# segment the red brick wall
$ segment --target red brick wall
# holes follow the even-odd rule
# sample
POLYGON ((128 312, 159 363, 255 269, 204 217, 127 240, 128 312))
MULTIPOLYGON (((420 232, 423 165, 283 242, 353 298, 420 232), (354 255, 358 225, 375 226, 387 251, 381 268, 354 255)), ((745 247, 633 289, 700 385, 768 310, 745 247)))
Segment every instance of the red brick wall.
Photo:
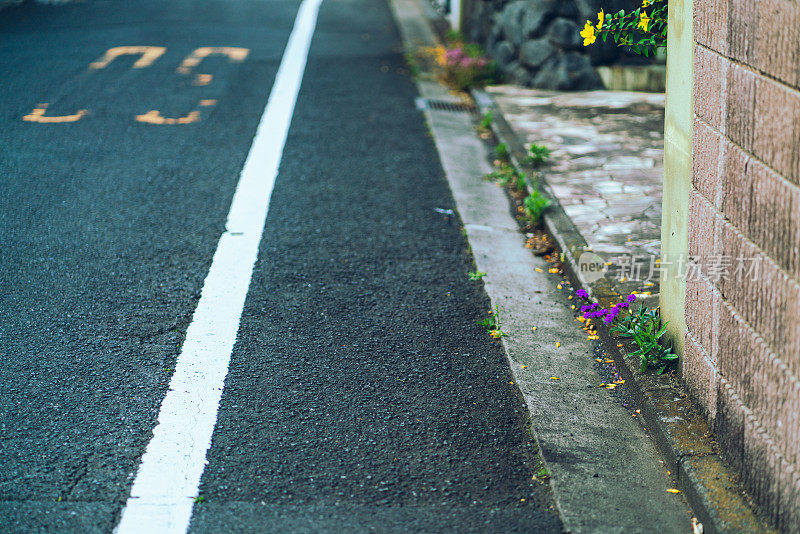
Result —
POLYGON ((800 533, 800 0, 694 0, 694 156, 689 212, 689 252, 700 275, 687 277, 686 314, 688 330, 682 368, 685 384, 709 416, 725 456, 740 469, 747 488, 782 531, 800 533), (755 275, 735 270, 757 268, 755 275))

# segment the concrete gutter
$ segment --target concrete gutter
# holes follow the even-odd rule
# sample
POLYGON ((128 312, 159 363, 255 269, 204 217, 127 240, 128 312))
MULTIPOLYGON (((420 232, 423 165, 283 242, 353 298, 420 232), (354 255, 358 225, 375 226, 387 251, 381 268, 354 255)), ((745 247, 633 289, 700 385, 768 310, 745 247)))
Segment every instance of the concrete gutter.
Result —
MULTIPOLYGON (((752 502, 739 482, 739 476, 720 454, 706 419, 694 405, 674 376, 639 372, 638 362, 623 356, 636 350, 632 342, 620 341, 611 335, 608 328, 601 322, 598 328, 606 353, 613 359, 620 374, 625 378, 628 390, 641 408, 643 420, 668 468, 677 479, 677 483, 707 533, 722 532, 772 532, 765 520, 759 516, 752 502)), ((580 254, 590 247, 567 215, 547 183, 546 177, 539 175, 540 190, 554 202, 544 215, 544 225, 557 244, 571 280, 576 288, 585 288, 604 308, 620 301, 620 295, 615 292, 613 284, 604 276, 590 282, 582 276, 579 264, 580 254)), ((493 119, 492 130, 497 140, 508 145, 512 163, 516 169, 532 177, 534 170, 521 164, 527 153, 526 148, 505 120, 499 108, 488 93, 476 89, 472 95, 482 113, 492 111, 493 119)))

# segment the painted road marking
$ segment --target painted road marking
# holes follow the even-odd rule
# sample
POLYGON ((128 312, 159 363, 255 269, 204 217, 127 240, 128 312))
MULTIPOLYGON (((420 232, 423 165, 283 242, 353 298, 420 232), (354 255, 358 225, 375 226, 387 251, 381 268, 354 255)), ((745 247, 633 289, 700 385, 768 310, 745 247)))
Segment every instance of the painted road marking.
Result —
MULTIPOLYGON (((191 112, 184 117, 174 118, 166 118, 162 116, 158 110, 150 110, 149 112, 136 116, 136 121, 146 123, 163 125, 188 124, 200 121, 200 112, 196 110, 191 112)), ((205 99, 200 101, 199 106, 208 107, 216 105, 217 101, 216 99, 205 99)))
POLYGON ((75 114, 62 116, 45 116, 46 109, 48 105, 47 103, 37 104, 30 114, 23 116, 22 120, 27 122, 50 123, 62 123, 75 122, 79 120, 89 113, 86 109, 80 110, 75 114))
MULTIPOLYGON (((166 48, 157 46, 121 46, 108 49, 103 56, 89 65, 89 71, 104 69, 119 56, 126 55, 142 55, 131 67, 135 68, 143 68, 151 66, 155 61, 165 53, 166 48)), ((176 71, 182 74, 188 74, 207 57, 213 55, 226 55, 231 62, 243 62, 250 53, 250 49, 237 47, 199 47, 186 57, 176 71)), ((185 116, 175 118, 163 117, 158 110, 151 110, 146 113, 134 116, 137 122, 159 125, 191 124, 201 120, 200 112, 196 110, 189 113, 185 116)), ((83 109, 72 115, 58 116, 45 116, 47 104, 39 104, 28 114, 22 117, 22 121, 42 123, 61 123, 76 122, 88 114, 87 110, 83 109)), ((209 74, 197 74, 191 84, 198 86, 205 86, 211 83, 213 76, 209 74)), ((216 100, 206 100, 200 102, 201 106, 216 105, 216 100)))
POLYGON ((141 533, 185 533, 188 527, 214 428, 223 387, 269 206, 271 196, 304 70, 321 0, 303 0, 300 7, 263 115, 234 194, 225 231, 221 236, 180 354, 151 439, 142 458, 131 492, 116 530, 118 534, 141 533))
POLYGON ((200 115, 199 111, 193 111, 183 117, 175 118, 168 118, 162 117, 159 111, 155 110, 152 110, 144 114, 136 115, 136 121, 145 123, 162 125, 165 124, 171 125, 180 124, 188 124, 200 121, 200 115))
POLYGON ((144 68, 149 66, 166 51, 166 47, 150 46, 121 46, 108 49, 100 59, 90 63, 89 67, 92 71, 102 69, 109 65, 113 60, 122 55, 142 55, 133 65, 133 68, 144 68))
POLYGON ((246 48, 230 47, 202 47, 197 49, 187 56, 176 71, 181 74, 189 74, 193 68, 200 64, 202 60, 211 55, 224 55, 228 56, 229 60, 233 62, 243 62, 248 55, 250 50, 246 48))

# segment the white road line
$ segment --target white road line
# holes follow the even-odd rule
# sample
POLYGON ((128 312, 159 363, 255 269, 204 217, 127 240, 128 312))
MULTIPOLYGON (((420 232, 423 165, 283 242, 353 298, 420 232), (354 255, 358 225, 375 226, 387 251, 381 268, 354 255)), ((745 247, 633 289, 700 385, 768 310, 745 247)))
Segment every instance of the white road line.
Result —
POLYGON ((270 200, 304 70, 321 0, 303 0, 300 7, 267 104, 237 186, 230 209, 226 230, 220 239, 171 381, 169 390, 162 403, 157 424, 143 457, 128 500, 116 530, 117 534, 140 533, 185 533, 190 521, 194 502, 210 445, 224 383, 267 214, 270 200))

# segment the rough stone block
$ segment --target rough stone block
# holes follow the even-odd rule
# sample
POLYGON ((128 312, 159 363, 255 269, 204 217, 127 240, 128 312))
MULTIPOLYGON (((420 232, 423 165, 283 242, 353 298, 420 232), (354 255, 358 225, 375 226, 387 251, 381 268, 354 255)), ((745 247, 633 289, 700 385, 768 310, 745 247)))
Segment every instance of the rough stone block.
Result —
POLYGON ((523 64, 529 67, 536 68, 540 66, 555 54, 556 50, 546 37, 539 39, 526 41, 522 46, 520 52, 520 59, 523 64))
POLYGON ((687 333, 682 360, 682 378, 691 395, 703 410, 709 420, 713 421, 716 413, 717 371, 713 363, 705 355, 702 349, 691 333, 687 333))
POLYGON ((574 21, 564 18, 557 18, 548 26, 547 33, 548 39, 555 45, 565 50, 578 50, 582 48, 582 39, 580 36, 580 30, 574 21))
POLYGON ((759 76, 756 81, 755 124, 752 152, 762 160, 794 183, 800 183, 800 93, 772 80, 759 76))
POLYGON ((747 151, 751 151, 753 142, 756 87, 756 75, 745 68, 731 63, 727 71, 727 78, 725 106, 725 123, 722 131, 735 143, 747 151))
POLYGON ((797 253, 800 230, 798 217, 796 211, 800 209, 800 188, 789 183, 759 161, 753 160, 748 167, 748 174, 752 185, 749 209, 749 224, 747 229, 743 229, 743 233, 757 245, 783 269, 797 277, 796 266, 798 262, 797 253))
POLYGON ((778 527, 781 532, 788 534, 800 534, 800 474, 798 471, 798 466, 784 465, 779 473, 780 501, 778 523, 778 527))
POLYGON ((512 62, 515 54, 515 50, 512 44, 507 41, 501 41, 496 46, 493 53, 494 57, 499 67, 502 68, 512 62))
MULTIPOLYGON (((737 276, 730 276, 721 280, 720 286, 723 296, 764 339, 774 352, 784 355, 787 365, 791 366, 799 359, 800 347, 796 333, 797 318, 800 314, 800 284, 789 276, 773 261, 729 223, 724 223, 722 233, 722 255, 732 258, 736 264, 739 259, 752 260, 754 271, 747 280, 738 279, 737 276)), ((792 372, 796 374, 797 370, 792 367, 792 372)))
POLYGON ((705 357, 715 366, 719 347, 719 317, 722 299, 720 294, 715 289, 712 284, 701 277, 686 280, 686 302, 685 306, 687 327, 692 336, 705 353, 705 357))
POLYGON ((769 513, 773 522, 777 520, 777 515, 780 496, 778 478, 782 465, 782 461, 773 442, 760 426, 756 418, 749 414, 745 417, 744 432, 743 461, 747 467, 742 474, 745 485, 755 499, 762 504, 762 508, 769 513))
POLYGON ((722 207, 722 183, 720 169, 721 165, 720 150, 722 143, 722 138, 717 132, 710 128, 702 121, 695 119, 693 131, 693 160, 692 183, 693 187, 720 211, 722 207))
POLYGON ((754 51, 753 66, 797 88, 800 83, 800 30, 800 4, 795 0, 759 0, 758 5, 759 14, 757 32, 758 37, 752 44, 754 51))
POLYGON ((726 103, 725 93, 728 80, 728 72, 731 62, 726 58, 702 46, 696 46, 694 60, 694 110, 696 114, 713 128, 720 131, 725 132, 725 123, 724 123, 726 103))
MULTIPOLYGON (((692 188, 689 195, 689 227, 688 244, 689 256, 695 259, 701 270, 715 282, 718 276, 712 276, 709 272, 710 262, 718 261, 716 257, 721 254, 721 245, 722 217, 704 197, 692 188)), ((687 267, 687 278, 693 277, 687 267)))
POLYGON ((542 36, 546 28, 546 23, 555 9, 557 4, 563 2, 555 2, 552 0, 531 0, 528 4, 522 17, 521 26, 522 33, 525 38, 538 37, 542 36))
POLYGON ((754 54, 754 44, 757 37, 757 30, 759 15, 758 2, 751 0, 730 0, 727 32, 728 48, 728 55, 733 58, 744 63, 750 64, 754 54))
POLYGON ((538 88, 556 90, 586 90, 602 88, 602 81, 592 66, 588 57, 576 52, 569 52, 554 57, 543 64, 540 70, 533 79, 532 85, 538 88))
POLYGON ((745 410, 738 396, 724 378, 720 377, 717 383, 717 407, 713 427, 714 432, 721 447, 725 458, 738 470, 743 469, 744 427, 745 410))
POLYGON ((694 2, 693 7, 693 30, 696 41, 701 44, 719 52, 724 55, 728 53, 728 45, 727 32, 729 24, 729 0, 706 0, 701 2, 694 2))
POLYGON ((522 28, 522 20, 528 6, 526 0, 516 0, 506 5, 502 12, 502 22, 503 32, 507 40, 517 47, 520 47, 525 38, 522 28))
POLYGON ((725 140, 721 140, 722 168, 721 172, 722 190, 722 213, 735 226, 745 233, 749 232, 750 206, 752 195, 752 172, 748 172, 750 161, 750 156, 740 148, 725 140))

